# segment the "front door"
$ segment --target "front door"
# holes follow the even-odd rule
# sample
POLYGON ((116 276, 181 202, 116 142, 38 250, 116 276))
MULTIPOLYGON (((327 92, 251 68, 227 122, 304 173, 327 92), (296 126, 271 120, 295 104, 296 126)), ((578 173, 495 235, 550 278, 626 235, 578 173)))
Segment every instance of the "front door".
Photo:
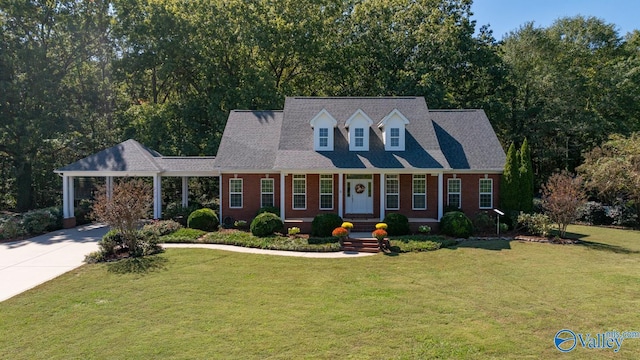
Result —
POLYGON ((373 186, 371 177, 358 176, 361 178, 347 178, 346 191, 347 189, 346 204, 346 213, 351 214, 373 214, 373 186))

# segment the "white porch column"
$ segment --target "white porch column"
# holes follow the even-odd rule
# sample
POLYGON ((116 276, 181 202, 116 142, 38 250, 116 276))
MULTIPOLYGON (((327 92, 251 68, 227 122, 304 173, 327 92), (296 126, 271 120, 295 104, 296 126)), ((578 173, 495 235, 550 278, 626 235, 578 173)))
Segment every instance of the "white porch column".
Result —
POLYGON ((219 193, 218 195, 219 199, 218 203, 219 207, 218 213, 219 219, 219 221, 222 225, 223 221, 223 196, 222 198, 223 193, 223 189, 222 182, 223 176, 221 173, 218 178, 219 182, 219 193))
POLYGON ((69 217, 67 218, 75 218, 74 208, 75 206, 74 202, 75 202, 74 178, 74 177, 70 176, 67 178, 68 182, 68 207, 69 217))
POLYGON ((444 207, 443 200, 443 173, 438 173, 438 222, 443 216, 443 211, 444 207))
POLYGON ((385 190, 386 176, 383 172, 380 175, 380 221, 383 221, 385 216, 385 190))
POLYGON ((182 177, 182 207, 184 208, 188 207, 189 189, 188 184, 188 180, 189 178, 185 176, 186 177, 182 177))
POLYGON ((106 194, 107 198, 107 199, 111 199, 113 194, 113 177, 111 176, 107 176, 105 179, 106 194))
POLYGON ((153 186, 154 208, 154 219, 160 219, 162 215, 162 206, 161 183, 161 178, 160 174, 155 174, 153 178, 153 186))
POLYGON ((63 217, 66 219, 72 217, 70 210, 69 203, 69 197, 68 195, 69 191, 69 187, 68 176, 63 176, 62 181, 63 179, 63 217))
POLYGON ((341 171, 339 174, 338 172, 338 215, 343 218, 344 210, 344 175, 341 171))
POLYGON ((286 176, 284 172, 280 172, 280 210, 281 220, 284 222, 286 219, 285 196, 286 189, 285 182, 285 176, 286 176))

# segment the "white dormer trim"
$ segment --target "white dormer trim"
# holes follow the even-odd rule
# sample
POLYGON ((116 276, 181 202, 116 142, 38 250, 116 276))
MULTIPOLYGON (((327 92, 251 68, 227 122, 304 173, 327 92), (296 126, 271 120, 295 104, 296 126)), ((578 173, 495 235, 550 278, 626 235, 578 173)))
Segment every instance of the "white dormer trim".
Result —
POLYGON ((348 130, 349 136, 349 151, 369 151, 369 138, 370 128, 373 123, 373 121, 365 112, 359 109, 346 121, 345 126, 348 130))
POLYGON ((378 123, 378 128, 382 129, 384 142, 386 151, 405 151, 405 139, 406 127, 410 122, 398 109, 394 109, 378 123), (398 129, 397 131, 391 129, 398 129))
POLYGON ((323 109, 309 122, 314 131, 314 151, 334 151, 334 130, 337 125, 337 120, 325 109, 323 109))

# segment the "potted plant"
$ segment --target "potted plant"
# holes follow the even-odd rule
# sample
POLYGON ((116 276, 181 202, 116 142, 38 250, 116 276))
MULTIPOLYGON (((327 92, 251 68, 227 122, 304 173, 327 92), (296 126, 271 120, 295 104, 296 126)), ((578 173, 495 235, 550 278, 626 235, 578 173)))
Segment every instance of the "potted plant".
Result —
POLYGON ((385 241, 385 238, 388 234, 385 229, 379 228, 372 232, 372 236, 378 240, 378 245, 381 250, 385 250, 390 249, 390 244, 388 240, 385 241))

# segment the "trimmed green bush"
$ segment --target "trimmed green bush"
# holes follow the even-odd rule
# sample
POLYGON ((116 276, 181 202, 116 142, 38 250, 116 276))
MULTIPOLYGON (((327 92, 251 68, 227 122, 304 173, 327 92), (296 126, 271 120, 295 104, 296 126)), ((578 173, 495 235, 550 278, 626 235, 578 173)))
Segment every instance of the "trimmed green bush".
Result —
POLYGON ((517 219, 518 224, 526 228, 528 232, 534 235, 545 236, 549 236, 551 232, 551 228, 552 224, 551 219, 545 214, 533 214, 521 213, 517 219))
POLYGON ((217 230, 219 223, 218 217, 212 209, 204 208, 193 211, 189 216, 187 222, 187 227, 201 230, 209 232, 217 230))
POLYGON ((474 219, 473 224, 476 230, 483 232, 491 231, 495 231, 495 221, 486 211, 481 211, 476 214, 474 219))
POLYGON ((397 213, 388 213, 382 222, 387 224, 387 232, 389 236, 407 235, 410 231, 409 222, 408 218, 405 215, 397 213))
POLYGON ((57 208, 48 208, 44 209, 33 210, 22 214, 22 224, 27 233, 35 235, 54 230, 59 229, 58 224, 59 222, 61 226, 61 221, 58 221, 58 215, 61 213, 55 209, 57 208))
POLYGON ((462 238, 467 238, 473 234, 473 225, 471 221, 464 213, 460 212, 449 212, 444 215, 440 222, 440 230, 443 234, 455 237, 462 238))
POLYGON ((256 214, 256 216, 261 214, 264 213, 270 213, 280 216, 280 210, 278 207, 270 206, 266 206, 261 208, 260 208, 256 214))
POLYGON ((312 222, 311 229, 311 236, 316 237, 332 237, 332 232, 336 227, 341 227, 343 220, 338 214, 332 213, 323 213, 315 216, 312 222))
POLYGON ((255 217, 251 223, 250 228, 251 232, 254 236, 261 237, 269 236, 283 229, 284 224, 280 218, 276 215, 272 213, 266 212, 255 217))

